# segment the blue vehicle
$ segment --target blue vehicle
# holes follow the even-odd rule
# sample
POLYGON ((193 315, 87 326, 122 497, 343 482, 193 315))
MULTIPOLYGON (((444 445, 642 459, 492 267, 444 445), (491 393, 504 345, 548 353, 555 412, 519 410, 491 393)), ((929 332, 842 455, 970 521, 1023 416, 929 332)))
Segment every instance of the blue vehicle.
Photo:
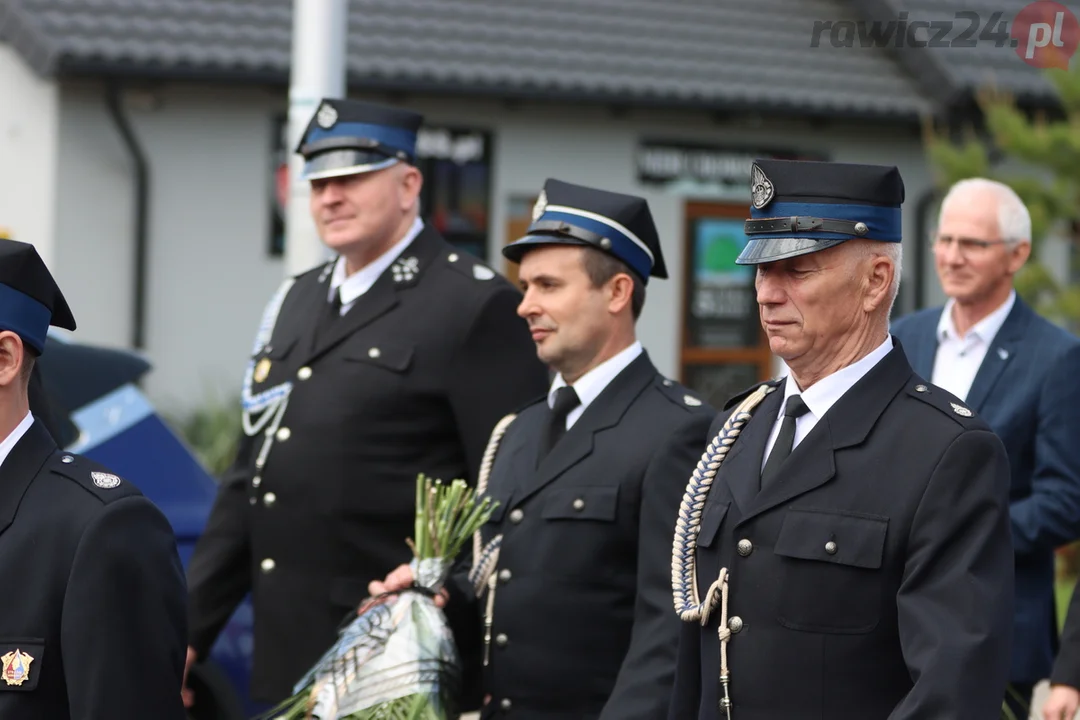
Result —
MULTIPOLYGON (((51 333, 32 380, 31 403, 37 417, 48 425, 62 448, 95 459, 137 485, 147 497, 159 507, 171 522, 185 568, 208 518, 218 484, 183 441, 165 424, 137 384, 151 369, 150 363, 135 353, 74 343, 55 328, 51 333), (39 414, 45 402, 49 412, 39 414)), ((197 702, 189 712, 189 720, 245 720, 268 709, 248 699, 252 638, 252 617, 250 599, 244 601, 227 624, 213 649, 210 658, 194 667, 188 680, 197 702)))

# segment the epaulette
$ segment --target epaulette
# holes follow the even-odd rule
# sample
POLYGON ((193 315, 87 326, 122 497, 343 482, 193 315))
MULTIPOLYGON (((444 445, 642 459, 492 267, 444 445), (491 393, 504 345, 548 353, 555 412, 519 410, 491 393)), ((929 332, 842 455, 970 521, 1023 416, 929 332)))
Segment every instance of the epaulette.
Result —
POLYGON ((701 407, 707 403, 701 396, 675 381, 658 374, 656 380, 656 385, 663 395, 674 404, 685 409, 695 409, 701 407))
POLYGON ((82 456, 62 452, 54 454, 48 463, 49 470, 78 484, 104 503, 109 503, 122 498, 141 495, 141 491, 133 484, 110 472, 102 466, 82 456))
POLYGON ((975 411, 966 406, 961 400, 947 391, 915 376, 910 384, 905 388, 905 392, 910 396, 922 401, 940 411, 967 429, 980 429, 988 427, 975 411))
POLYGON ((497 276, 496 271, 474 257, 466 253, 451 251, 445 257, 446 264, 460 273, 477 281, 484 282, 489 281, 497 276))
POLYGON ((784 376, 757 383, 734 396, 727 401, 723 407, 724 411, 732 408, 760 387, 767 386, 779 387, 785 380, 784 376))

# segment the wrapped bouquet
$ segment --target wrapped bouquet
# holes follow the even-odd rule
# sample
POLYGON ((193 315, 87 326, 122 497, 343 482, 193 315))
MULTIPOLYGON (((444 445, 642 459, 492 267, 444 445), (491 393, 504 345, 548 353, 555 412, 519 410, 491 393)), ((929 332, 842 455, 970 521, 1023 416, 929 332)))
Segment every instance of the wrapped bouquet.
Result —
POLYGON ((461 679, 461 666, 455 643, 442 611, 435 605, 434 598, 441 589, 461 548, 488 519, 495 506, 490 498, 477 499, 475 491, 460 479, 447 484, 420 475, 417 479, 415 537, 406 540, 414 555, 411 564, 414 586, 389 598, 380 597, 343 629, 337 641, 295 686, 293 695, 264 717, 274 720, 455 720, 459 714, 454 702, 461 679))

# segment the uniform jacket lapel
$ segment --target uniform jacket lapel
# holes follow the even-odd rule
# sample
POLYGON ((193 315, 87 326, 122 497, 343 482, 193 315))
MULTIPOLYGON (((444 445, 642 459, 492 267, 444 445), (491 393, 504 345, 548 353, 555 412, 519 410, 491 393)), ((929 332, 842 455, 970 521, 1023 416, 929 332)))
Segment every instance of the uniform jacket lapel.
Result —
POLYGON ((0 534, 11 525, 27 489, 56 448, 55 443, 40 421, 35 421, 11 451, 0 467, 0 534))
MULTIPOLYGON (((829 481, 835 474, 834 453, 838 450, 859 444, 868 436, 878 419, 912 375, 912 369, 898 343, 895 347, 875 366, 837 401, 792 452, 781 468, 779 478, 755 496, 748 510, 743 516, 741 522, 746 522, 756 516, 820 486, 829 481)), ((757 467, 745 471, 744 476, 754 469, 752 476, 755 483, 761 473, 757 467)))
MULTIPOLYGON (((760 487, 760 471, 768 438, 778 416, 784 393, 782 385, 763 399, 735 443, 731 447, 723 463, 720 476, 727 484, 740 510, 744 514, 752 508, 760 487)), ((713 438, 709 438, 710 445, 713 438)))
MULTIPOLYGON (((358 331, 395 307, 400 301, 399 293, 418 284, 423 274, 439 254, 442 242, 435 232, 426 225, 413 242, 409 244, 390 268, 384 271, 368 291, 357 299, 353 305, 324 335, 315 340, 315 318, 305 318, 302 333, 302 348, 310 351, 303 362, 308 363, 324 354, 358 331)), ((328 274, 317 284, 319 301, 326 303, 329 291, 328 274)), ((312 301, 314 306, 322 309, 322 305, 312 301)), ((313 306, 305 302, 302 307, 313 306)))
MULTIPOLYGON (((644 351, 618 375, 586 409, 581 416, 534 471, 530 473, 524 468, 523 481, 518 498, 519 503, 534 494, 592 453, 595 433, 617 424, 632 403, 656 376, 656 370, 644 351)), ((529 460, 535 460, 540 433, 535 433, 522 453, 529 460)))
POLYGON ((1012 309, 996 335, 981 364, 966 398, 965 403, 977 412, 982 412, 984 404, 1004 370, 1019 349, 1033 313, 1030 308, 1018 296, 1012 309))

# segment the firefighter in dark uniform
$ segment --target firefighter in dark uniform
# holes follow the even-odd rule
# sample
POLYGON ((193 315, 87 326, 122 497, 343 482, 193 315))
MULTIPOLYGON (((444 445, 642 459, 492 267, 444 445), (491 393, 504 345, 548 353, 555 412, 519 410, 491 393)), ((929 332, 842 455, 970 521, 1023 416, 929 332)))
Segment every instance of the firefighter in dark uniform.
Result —
POLYGON ((961 401, 916 375, 887 327, 900 276, 902 179, 895 167, 760 159, 752 168, 752 217, 744 225, 749 241, 737 262, 754 266, 760 318, 772 351, 785 361, 791 373, 735 397, 712 425, 708 447, 689 485, 676 528, 672 573, 675 608, 684 620, 670 720, 886 720, 985 720, 999 716, 1010 663, 1013 570, 1008 501, 1009 467, 1002 441, 961 401))
MULTIPOLYGON (((502 250, 510 260, 520 263, 519 274, 525 294, 518 312, 529 321, 539 357, 559 372, 545 396, 499 423, 488 447, 493 462, 482 471, 486 493, 499 503, 451 588, 446 608, 469 603, 484 621, 482 718, 660 720, 665 717, 672 684, 679 623, 671 608, 670 583, 671 531, 681 499, 715 411, 690 390, 660 374, 634 335, 648 277, 667 278, 659 238, 645 199, 549 180, 540 196, 528 234, 502 250)), ((399 588, 411 580, 405 567, 384 583, 373 583, 372 593, 399 588)))
POLYGON ((525 322, 514 313, 521 293, 485 264, 456 249, 419 218, 420 173, 413 163, 420 114, 354 101, 326 99, 312 119, 299 145, 311 189, 311 212, 322 241, 337 253, 336 260, 286 281, 267 307, 246 374, 242 397, 244 432, 236 461, 221 483, 220 493, 190 563, 191 660, 205 657, 237 604, 251 591, 254 615, 254 654, 251 691, 256 700, 275 703, 290 695, 297 680, 335 640, 338 626, 363 598, 368 582, 411 557, 405 540, 412 535, 417 474, 475 482, 486 440, 498 419, 546 386, 548 374, 533 352, 525 322))
POLYGON ((183 673, 187 626, 184 574, 169 520, 135 486, 87 458, 60 451, 43 422, 29 410, 29 380, 43 350, 49 325, 75 330, 75 320, 59 288, 32 245, 0 239, 0 574, 3 596, 0 618, 0 717, 27 720, 110 720, 116 718, 155 718, 181 720, 186 716, 179 695, 183 673))

